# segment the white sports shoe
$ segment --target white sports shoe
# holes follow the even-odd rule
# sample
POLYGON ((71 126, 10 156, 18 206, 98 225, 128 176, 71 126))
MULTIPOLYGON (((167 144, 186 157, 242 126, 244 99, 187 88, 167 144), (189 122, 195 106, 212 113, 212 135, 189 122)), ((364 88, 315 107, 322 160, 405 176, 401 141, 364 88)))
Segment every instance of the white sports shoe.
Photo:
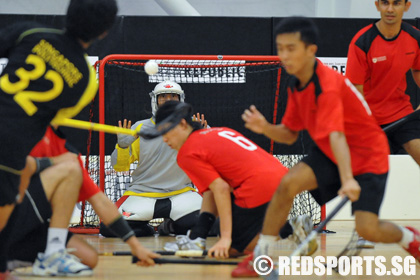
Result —
POLYGON ((69 254, 68 250, 61 250, 47 257, 45 257, 43 253, 38 253, 38 255, 33 266, 33 274, 39 276, 64 276, 69 277, 90 276, 94 273, 91 268, 81 263, 79 259, 75 255, 69 254))
POLYGON ((205 250, 206 248, 206 239, 205 239, 198 237, 192 241, 189 237, 189 233, 188 231, 187 235, 180 235, 176 236, 176 241, 174 242, 167 242, 164 246, 164 250, 166 251, 175 252, 179 250, 205 250))
MULTIPOLYGON (((293 234, 292 238, 298 245, 303 242, 313 229, 313 225, 311 217, 307 215, 301 215, 303 216, 298 216, 293 218, 289 220, 289 222, 293 229, 293 234)), ((301 254, 309 256, 313 254, 317 250, 318 246, 317 240, 313 238, 308 244, 306 251, 305 251, 301 254)))

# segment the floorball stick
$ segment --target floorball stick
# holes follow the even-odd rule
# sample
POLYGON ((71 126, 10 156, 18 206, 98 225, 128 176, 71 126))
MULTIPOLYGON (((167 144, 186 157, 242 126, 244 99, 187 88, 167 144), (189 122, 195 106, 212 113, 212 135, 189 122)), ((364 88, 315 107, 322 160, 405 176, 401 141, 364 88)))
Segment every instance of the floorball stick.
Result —
POLYGON ((397 128, 408 121, 420 115, 420 110, 417 110, 412 113, 398 120, 383 128, 383 130, 385 133, 390 132, 395 129, 397 128))
MULTIPOLYGON (((173 252, 165 251, 153 251, 156 253, 165 256, 170 256, 189 257, 202 257, 207 256, 207 250, 201 251, 203 250, 188 250, 182 251, 184 250, 181 250, 173 252)), ((115 251, 113 252, 104 252, 99 255, 103 256, 130 256, 133 254, 129 251, 115 251)))
POLYGON ((89 122, 80 120, 70 119, 65 118, 65 119, 56 120, 53 125, 56 125, 70 127, 81 129, 97 131, 109 133, 114 134, 126 134, 130 135, 135 136, 137 135, 137 131, 126 128, 123 128, 116 126, 109 125, 89 122))
MULTIPOLYGON (((215 260, 195 259, 181 259, 161 258, 155 258, 154 261, 157 264, 186 264, 207 265, 237 265, 240 263, 236 261, 223 261, 215 260)), ((136 263, 139 259, 137 257, 133 256, 132 261, 132 263, 136 263)))

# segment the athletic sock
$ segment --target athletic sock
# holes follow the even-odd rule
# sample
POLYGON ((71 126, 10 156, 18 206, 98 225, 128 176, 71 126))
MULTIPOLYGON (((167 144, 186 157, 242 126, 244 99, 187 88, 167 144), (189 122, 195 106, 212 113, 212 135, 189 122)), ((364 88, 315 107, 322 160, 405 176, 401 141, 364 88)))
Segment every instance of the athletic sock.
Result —
POLYGON ((400 245, 404 248, 406 249, 409 248, 409 244, 414 240, 414 233, 406 228, 401 226, 399 226, 399 227, 402 232, 402 239, 397 243, 400 245))
POLYGON ((48 231, 47 244, 44 255, 47 256, 51 255, 60 250, 65 249, 66 245, 66 241, 68 232, 68 228, 49 228, 48 231))
POLYGON ((204 212, 199 215, 197 222, 197 224, 192 228, 189 236, 192 240, 197 238, 198 237, 205 239, 210 229, 213 225, 216 219, 216 217, 212 214, 208 212, 204 212))

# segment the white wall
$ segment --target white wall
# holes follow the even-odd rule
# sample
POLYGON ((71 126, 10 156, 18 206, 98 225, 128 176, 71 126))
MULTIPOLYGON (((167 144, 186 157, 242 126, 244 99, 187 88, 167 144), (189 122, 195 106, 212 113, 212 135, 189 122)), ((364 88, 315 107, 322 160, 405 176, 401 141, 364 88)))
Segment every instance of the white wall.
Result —
MULTIPOLYGON (((263 0, 165 0, 168 1, 176 1, 181 6, 186 5, 184 11, 189 11, 186 6, 191 5, 197 12, 203 16, 235 16, 258 17, 282 17, 294 15, 301 15, 311 17, 338 17, 361 18, 377 18, 379 15, 374 5, 374 0, 263 0)), ((65 14, 66 9, 69 2, 68 0, 0 0, 0 13, 7 14, 65 14)), ((119 10, 119 15, 128 15, 161 16, 168 15, 167 10, 161 7, 163 0, 118 0, 119 10)), ((405 18, 411 18, 420 17, 420 0, 412 0, 412 8, 405 14, 405 18)))
MULTIPOLYGON (((396 220, 401 220, 420 219, 420 168, 410 156, 406 155, 390 155, 390 170, 384 200, 379 214, 381 219, 396 220)), ((347 205, 335 216, 334 220, 349 220, 354 218, 351 215, 351 204, 347 202, 347 205)), ((336 205, 341 199, 337 198, 326 204, 327 215, 336 205)))

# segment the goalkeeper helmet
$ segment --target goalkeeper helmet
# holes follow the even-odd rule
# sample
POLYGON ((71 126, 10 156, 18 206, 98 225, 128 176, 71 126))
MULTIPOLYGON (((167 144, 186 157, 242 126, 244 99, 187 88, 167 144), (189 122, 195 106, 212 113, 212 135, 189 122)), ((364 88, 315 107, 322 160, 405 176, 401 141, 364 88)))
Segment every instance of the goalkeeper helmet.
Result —
POLYGON ((172 81, 166 80, 156 85, 153 91, 149 93, 151 100, 152 113, 154 117, 158 109, 158 95, 168 93, 174 93, 178 95, 179 96, 179 100, 180 102, 184 102, 185 96, 184 92, 181 87, 178 83, 172 81))

